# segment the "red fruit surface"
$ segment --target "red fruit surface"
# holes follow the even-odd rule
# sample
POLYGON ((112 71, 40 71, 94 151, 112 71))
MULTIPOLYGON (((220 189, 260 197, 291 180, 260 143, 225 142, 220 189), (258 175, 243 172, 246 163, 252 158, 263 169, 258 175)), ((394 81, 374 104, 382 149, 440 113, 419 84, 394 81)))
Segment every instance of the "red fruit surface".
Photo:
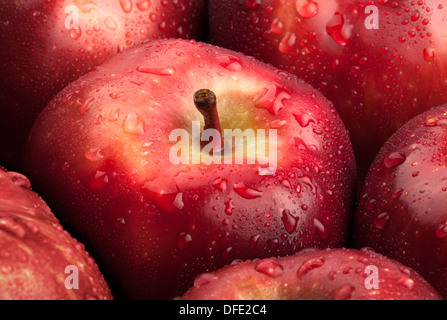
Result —
POLYGON ((367 249, 358 250, 352 249, 303 250, 304 251, 291 256, 242 262, 224 267, 214 272, 202 274, 196 278, 194 286, 178 299, 182 300, 442 300, 441 296, 416 272, 397 262, 367 249))
MULTIPOLYGON (((199 273, 216 269, 234 260, 290 254, 310 245, 320 248, 345 246, 347 242, 355 181, 355 162, 347 131, 332 105, 316 90, 291 75, 239 53, 195 41, 164 40, 146 43, 122 53, 73 83, 57 95, 39 117, 31 132, 24 155, 23 168, 62 219, 86 242, 117 289, 125 298, 171 298, 185 292, 199 273), (186 164, 174 165, 168 155, 175 142, 169 141, 169 135, 175 129, 183 129, 190 133, 192 121, 203 121, 203 117, 193 104, 193 94, 204 87, 215 92, 222 129, 254 129, 277 130, 277 171, 271 171, 266 165, 248 164, 244 157, 243 164, 186 164)), ((191 147, 191 154, 198 155, 201 151, 191 147)))
POLYGON ((128 48, 138 44, 147 39, 175 37, 186 38, 201 38, 205 19, 205 0, 199 0, 56 0, 23 0, 19 1, 1 0, 0 5, 0 41, 2 48, 0 60, 0 164, 11 170, 18 170, 23 145, 34 120, 42 110, 58 92, 71 82, 92 70, 107 59, 128 48), (76 18, 78 22, 77 30, 73 22, 76 18))
POLYGON ((351 134, 361 180, 384 142, 401 126, 416 115, 433 107, 447 102, 447 47, 444 40, 447 35, 447 0, 402 1, 372 0, 269 0, 259 1, 231 0, 226 1, 210 0, 210 41, 214 44, 243 52, 297 75, 321 91, 333 103, 351 134), (367 6, 376 7, 378 29, 371 28, 373 21, 372 11, 367 6))
POLYGON ((103 300, 112 299, 111 292, 95 262, 85 250, 85 246, 73 238, 61 225, 45 202, 31 189, 29 180, 21 174, 0 169, 0 300, 73 300, 96 299, 103 300), (74 283, 78 283, 78 288, 71 288, 74 283), (76 267, 77 272, 72 269, 65 269, 76 267), (68 280, 69 287, 65 287, 68 280), (77 276, 75 280, 75 271, 77 276))
POLYGON ((445 209, 447 204, 447 165, 446 161, 447 107, 443 105, 432 109, 412 119, 396 132, 384 145, 369 170, 355 215, 354 232, 354 242, 357 247, 368 246, 415 269, 447 299, 447 213, 445 209))

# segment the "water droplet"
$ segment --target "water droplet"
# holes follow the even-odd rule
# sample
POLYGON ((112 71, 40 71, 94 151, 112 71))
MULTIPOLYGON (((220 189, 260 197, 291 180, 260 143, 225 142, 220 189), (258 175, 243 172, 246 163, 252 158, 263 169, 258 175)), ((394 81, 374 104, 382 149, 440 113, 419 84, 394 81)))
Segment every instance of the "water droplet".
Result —
POLYGON ((145 73, 163 76, 170 76, 174 74, 175 72, 175 68, 171 67, 154 68, 145 66, 139 66, 141 67, 137 67, 137 71, 142 72, 140 73, 145 73))
POLYGON ((213 274, 209 273, 203 273, 196 277, 196 278, 194 281, 194 287, 196 287, 196 288, 204 285, 210 282, 215 279, 217 279, 213 274))
POLYGON ((300 281, 304 275, 305 275, 315 268, 318 268, 324 265, 324 261, 325 261, 323 257, 318 257, 316 258, 310 258, 308 259, 298 268, 297 273, 298 280, 300 281))
POLYGON ((219 55, 215 58, 219 65, 226 69, 230 71, 238 71, 242 70, 242 61, 239 57, 232 55, 226 54, 222 54, 224 55, 219 55))
POLYGON ((130 112, 126 117, 126 118, 123 122, 123 128, 124 132, 131 134, 138 135, 144 135, 145 131, 145 124, 141 117, 134 112, 130 112))
POLYGON ((398 280, 398 284, 402 285, 410 290, 412 290, 414 285, 414 280, 410 278, 405 277, 398 280))
POLYGON ((116 21, 111 16, 107 16, 104 21, 104 23, 107 29, 112 30, 110 31, 115 31, 118 27, 118 25, 116 21))
POLYGON ((217 189, 221 191, 225 191, 227 188, 227 180, 221 178, 217 178, 213 183, 213 186, 217 189))
POLYGON ((124 92, 113 92, 108 95, 111 97, 111 98, 116 100, 117 99, 121 97, 126 93, 124 92))
POLYGON ((379 229, 383 229, 387 222, 388 222, 389 218, 389 214, 385 212, 381 213, 376 217, 374 221, 374 225, 379 229))
POLYGON ((182 250, 189 246, 189 245, 192 241, 192 239, 191 235, 185 232, 183 232, 179 234, 177 238, 177 247, 181 250, 182 250))
POLYGON ((420 16, 420 12, 417 10, 416 10, 412 13, 411 18, 412 21, 416 21, 418 20, 420 16))
POLYGON ((118 120, 120 113, 120 109, 118 108, 116 109, 111 111, 109 115, 108 119, 110 122, 114 122, 114 121, 118 120))
POLYGON ((312 0, 297 0, 295 6, 298 13, 301 17, 306 18, 311 18, 315 16, 318 12, 318 3, 312 0))
POLYGON ((260 236, 258 233, 257 235, 251 236, 249 242, 250 247, 251 249, 255 249, 260 238, 260 236))
POLYGON ((447 222, 443 223, 444 224, 439 225, 436 231, 436 236, 441 239, 447 237, 447 222))
POLYGON ((313 221, 314 223, 314 227, 316 228, 317 232, 322 239, 326 239, 328 236, 328 232, 325 227, 321 221, 315 218, 313 221))
POLYGON ((104 157, 100 149, 94 148, 92 148, 88 150, 84 153, 85 158, 90 161, 95 162, 103 158, 104 157))
POLYGON ((126 13, 130 13, 132 10, 132 0, 119 0, 122 10, 126 13))
POLYGON ((279 87, 281 86, 274 84, 270 85, 266 86, 262 95, 256 100, 255 107, 260 108, 264 108, 268 110, 272 115, 278 114, 279 110, 285 106, 283 101, 288 99, 292 96, 287 92, 285 88, 279 87))
POLYGON ((150 9, 151 3, 149 0, 137 0, 136 5, 140 11, 146 11, 150 9))
POLYGON ((259 260, 255 266, 255 270, 258 272, 265 274, 273 278, 275 278, 282 275, 283 273, 283 266, 275 261, 273 258, 266 258, 266 259, 259 260))
POLYGON ((245 0, 245 4, 251 9, 255 9, 259 6, 260 2, 260 0, 245 0))
POLYGON ((393 192, 392 197, 392 199, 396 199, 400 197, 402 195, 403 191, 404 190, 400 188, 398 189, 397 190, 393 192))
POLYGON ((79 114, 81 115, 85 115, 90 108, 91 104, 94 100, 94 98, 90 98, 85 101, 84 102, 81 106, 79 110, 79 114))
POLYGON ((386 168, 393 168, 401 164, 406 161, 406 156, 403 154, 399 152, 391 152, 386 156, 384 160, 384 164, 386 168))
POLYGON ((345 46, 349 44, 349 41, 352 34, 352 30, 353 26, 349 24, 344 22, 344 16, 338 12, 336 12, 333 17, 326 26, 326 29, 328 33, 333 39, 335 42, 341 46, 345 46))
POLYGON ((282 215, 281 219, 287 232, 290 234, 292 234, 296 229, 299 218, 292 215, 290 211, 290 210, 285 209, 282 211, 282 215))
POLYGON ((14 235, 19 238, 22 239, 26 236, 26 231, 22 225, 14 219, 10 217, 0 217, 0 230, 3 230, 9 233, 14 235))
POLYGON ((93 175, 92 175, 89 181, 89 188, 93 190, 99 190, 105 187, 109 182, 109 178, 106 172, 97 170, 93 175))
POLYGON ((349 284, 344 284, 338 288, 335 292, 333 298, 335 300, 347 300, 351 298, 352 296, 352 294, 355 289, 355 287, 349 284))
POLYGON ((282 22, 279 18, 275 18, 272 22, 271 27, 272 32, 276 34, 282 34, 284 31, 284 26, 282 22))
POLYGON ((31 189, 31 185, 30 181, 27 177, 20 173, 10 171, 6 173, 8 174, 7 175, 15 185, 28 189, 31 189))
POLYGON ((235 208, 233 204, 233 200, 231 199, 229 199, 229 200, 225 202, 225 212, 227 215, 231 215, 232 214, 232 210, 235 208))
POLYGON ((3 263, 1 266, 0 270, 4 273, 7 274, 12 273, 13 269, 12 265, 8 263, 3 263))
POLYGON ((435 58, 434 49, 433 47, 427 47, 429 48, 424 48, 423 53, 424 59, 428 62, 432 62, 434 59, 435 58))
POLYGON ((82 35, 82 31, 80 27, 76 28, 75 30, 75 28, 71 28, 69 31, 69 36, 74 40, 78 40, 81 36, 82 35))
POLYGON ((273 120, 270 124, 270 128, 275 129, 279 129, 286 125, 288 123, 284 120, 273 120))
POLYGON ((317 122, 314 117, 310 115, 305 113, 301 114, 296 114, 292 113, 292 114, 301 127, 307 127, 310 123, 311 122, 315 123, 317 122))
POLYGON ((246 186, 245 183, 241 182, 241 183, 234 184, 234 191, 242 197, 248 199, 253 199, 258 198, 262 196, 262 192, 258 190, 252 189, 246 186))
POLYGON ((286 53, 284 54, 290 53, 292 52, 296 43, 296 39, 297 39, 296 35, 292 32, 287 32, 280 42, 278 48, 278 50, 282 53, 286 53))
POLYGON ((142 188, 146 195, 158 205, 162 209, 167 212, 172 213, 176 213, 183 209, 184 205, 182 197, 182 193, 180 193, 176 183, 173 179, 159 178, 150 181, 145 183, 142 188))

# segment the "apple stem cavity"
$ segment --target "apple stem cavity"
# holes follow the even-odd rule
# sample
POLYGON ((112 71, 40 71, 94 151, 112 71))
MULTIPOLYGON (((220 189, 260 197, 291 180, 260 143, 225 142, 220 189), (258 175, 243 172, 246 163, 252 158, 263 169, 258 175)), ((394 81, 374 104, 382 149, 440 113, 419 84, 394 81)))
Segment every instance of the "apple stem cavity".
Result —
MULTIPOLYGON (((194 93, 194 101, 195 105, 199 112, 203 115, 204 121, 204 130, 211 129, 215 130, 220 134, 216 135, 222 137, 222 131, 219 118, 217 107, 217 100, 216 96, 214 92, 208 89, 200 89, 194 93)), ((215 142, 220 144, 221 149, 223 149, 223 142, 221 138, 220 140, 215 142)), ((204 141, 201 141, 202 148, 208 142, 204 141)))

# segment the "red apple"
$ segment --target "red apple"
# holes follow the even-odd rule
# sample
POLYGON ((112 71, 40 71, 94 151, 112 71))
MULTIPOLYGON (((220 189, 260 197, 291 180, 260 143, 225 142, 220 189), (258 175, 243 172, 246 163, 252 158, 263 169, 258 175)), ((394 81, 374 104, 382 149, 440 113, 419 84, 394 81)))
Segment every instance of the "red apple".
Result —
POLYGON ((430 108, 447 102, 447 47, 444 40, 447 35, 447 0, 427 0, 423 1, 407 0, 398 1, 378 0, 210 0, 210 41, 215 44, 248 54, 297 75, 321 91, 333 103, 351 134, 360 177, 364 177, 369 166, 382 145, 400 126, 418 114, 430 108))
POLYGON ((62 219, 71 227, 94 253, 113 287, 126 298, 171 298, 182 293, 191 285, 196 275, 223 266, 233 260, 291 254, 304 247, 340 247, 346 245, 355 179, 355 162, 347 131, 332 105, 316 90, 293 76, 239 53, 202 43, 173 39, 146 43, 112 58, 95 71, 77 80, 57 95, 38 118, 30 134, 23 160, 23 168, 62 219), (265 137, 252 143, 260 151, 266 146, 277 154, 277 165, 261 164, 260 159, 250 164, 248 150, 241 155, 235 151, 235 158, 229 163, 206 164, 203 159, 196 164, 192 161, 207 154, 194 141, 170 139, 175 129, 189 136, 193 134, 194 120, 204 125, 204 118, 195 105, 194 98, 200 89, 211 89, 217 100, 217 114, 211 120, 219 119, 222 130, 251 130, 264 129, 265 137), (187 163, 175 164, 170 155, 180 144, 186 151, 187 163), (269 142, 273 134, 277 136, 275 143, 269 142))
POLYGON ((304 251, 291 256, 240 262, 226 266, 214 272, 201 274, 196 279, 192 288, 178 299, 183 300, 442 300, 441 296, 416 272, 397 262, 367 249, 358 250, 357 249, 333 249, 304 251))
POLYGON ((355 215, 354 234, 355 246, 368 246, 415 269, 447 299, 447 213, 445 209, 447 202, 447 165, 445 160, 447 128, 447 106, 443 105, 430 110, 414 118, 397 131, 385 144, 371 166, 366 179, 355 215))
POLYGON ((0 300, 33 300, 112 299, 111 292, 95 262, 85 250, 84 245, 72 238, 68 232, 64 230, 47 205, 30 187, 30 181, 20 173, 8 172, 0 168, 0 300))
POLYGON ((33 122, 39 113, 59 91, 75 79, 91 71, 108 58, 127 48, 140 43, 145 39, 152 39, 169 37, 198 38, 202 36, 205 5, 205 0, 38 0, 23 0, 19 1, 2 1, 0 7, 0 41, 2 48, 0 59, 0 163, 11 170, 17 170, 23 145, 33 122))

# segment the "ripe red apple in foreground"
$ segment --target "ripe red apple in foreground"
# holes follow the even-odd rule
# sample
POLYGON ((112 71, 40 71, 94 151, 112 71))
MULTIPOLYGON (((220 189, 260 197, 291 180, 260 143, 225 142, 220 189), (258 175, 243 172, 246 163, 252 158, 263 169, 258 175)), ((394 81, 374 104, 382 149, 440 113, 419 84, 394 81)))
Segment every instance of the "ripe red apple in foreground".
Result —
POLYGON ((384 142, 403 124, 418 114, 430 108, 447 102, 447 47, 444 40, 447 35, 447 0, 404 1, 372 0, 231 0, 226 1, 210 0, 210 41, 215 44, 248 54, 297 75, 321 91, 333 103, 351 134, 360 176, 364 177, 369 166, 384 142))
POLYGON ((67 87, 47 106, 34 125, 27 143, 23 164, 24 169, 63 221, 72 227, 92 252, 114 287, 127 298, 171 298, 183 293, 200 273, 218 268, 234 260, 290 254, 305 247, 314 246, 319 248, 344 246, 347 240, 355 175, 355 161, 347 132, 334 108, 319 92, 295 77, 239 53, 202 43, 175 39, 149 42, 122 53, 67 87), (230 164, 217 157, 214 163, 205 163, 206 152, 194 135, 200 134, 201 126, 208 126, 210 122, 224 131, 239 129, 248 134, 242 140, 247 147, 241 154, 227 145, 223 149, 231 155, 230 164), (212 101, 200 101, 198 92, 214 93, 214 105, 211 111, 201 110, 212 101), (183 163, 175 164, 179 153, 186 157, 183 163), (268 155, 269 161, 265 162, 259 155, 268 155), (275 164, 269 160, 275 153, 275 164), (252 131, 255 141, 248 136, 252 131))
POLYGON ((371 166, 366 179, 355 215, 354 236, 355 246, 368 246, 415 269, 447 299, 447 213, 445 209, 447 202, 447 165, 445 160, 447 128, 447 106, 443 105, 430 110, 414 118, 397 131, 385 144, 371 166))
POLYGON ((185 300, 442 300, 441 296, 416 272, 393 260, 367 249, 358 250, 357 249, 333 249, 304 251, 291 256, 241 262, 226 266, 214 272, 201 274, 195 279, 194 286, 178 299, 185 300))
POLYGON ((0 168, 0 300, 33 300, 112 299, 111 292, 97 266, 95 262, 85 250, 83 245, 73 238, 65 231, 44 201, 31 189, 29 180, 21 174, 13 172, 8 172, 0 168))
POLYGON ((205 10, 205 0, 176 0, 172 1, 150 0, 33 0, 12 1, 5 0, 0 3, 0 42, 2 46, 2 53, 0 57, 0 163, 11 170, 17 170, 24 142, 32 124, 40 112, 60 90, 80 76, 89 72, 102 62, 127 48, 140 43, 145 39, 153 39, 167 37, 198 38, 202 36, 205 10))

